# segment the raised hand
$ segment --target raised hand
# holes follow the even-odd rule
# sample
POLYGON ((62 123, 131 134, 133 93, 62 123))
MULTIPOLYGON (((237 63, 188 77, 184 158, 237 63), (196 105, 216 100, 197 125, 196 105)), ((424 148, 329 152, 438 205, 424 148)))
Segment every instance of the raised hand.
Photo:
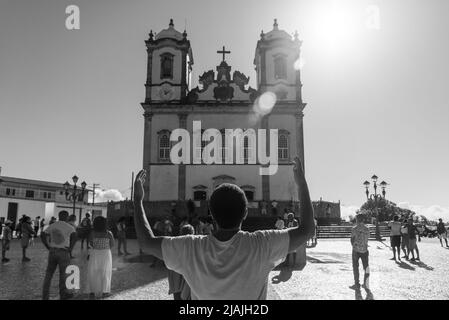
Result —
POLYGON ((301 182, 302 182, 305 180, 304 173, 301 161, 300 161, 299 157, 295 157, 294 162, 293 171, 296 184, 299 186, 301 182))
POLYGON ((146 177, 146 171, 147 170, 143 169, 137 175, 135 179, 134 186, 134 200, 137 201, 142 201, 144 196, 144 185, 143 187, 146 177))

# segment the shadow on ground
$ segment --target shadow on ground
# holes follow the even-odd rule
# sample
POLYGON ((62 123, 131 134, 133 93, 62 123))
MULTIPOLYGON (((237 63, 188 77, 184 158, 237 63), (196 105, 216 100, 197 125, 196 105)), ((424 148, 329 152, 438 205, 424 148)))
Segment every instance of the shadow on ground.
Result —
POLYGON ((398 262, 397 260, 396 263, 400 268, 402 268, 408 270, 415 271, 415 268, 412 266, 402 261, 398 262))
POLYGON ((361 288, 355 288, 355 289, 350 287, 351 289, 355 291, 355 300, 370 300, 375 300, 373 294, 371 290, 367 289, 365 289, 366 295, 365 299, 363 297, 362 293, 361 288))
POLYGON ((428 265, 421 261, 410 261, 409 260, 410 264, 416 265, 416 266, 424 269, 429 271, 433 271, 434 269, 434 268, 428 265))

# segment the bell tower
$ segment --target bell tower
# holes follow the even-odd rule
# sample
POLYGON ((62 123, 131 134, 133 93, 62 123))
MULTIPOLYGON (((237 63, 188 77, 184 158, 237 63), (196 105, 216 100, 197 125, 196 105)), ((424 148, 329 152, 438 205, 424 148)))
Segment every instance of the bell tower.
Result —
POLYGON ((298 38, 298 33, 296 32, 293 37, 283 30, 280 30, 276 18, 273 25, 273 30, 267 33, 261 32, 260 39, 257 43, 254 63, 257 74, 257 83, 259 92, 265 92, 269 91, 275 93, 279 102, 286 101, 294 101, 302 103, 300 74, 299 65, 300 50, 302 42, 298 38))
POLYGON ((147 70, 147 79, 145 84, 146 90, 145 103, 180 103, 186 96, 191 84, 191 74, 193 62, 193 56, 191 47, 185 30, 181 33, 175 29, 173 19, 170 19, 169 27, 156 34, 151 31, 149 35, 149 39, 145 41, 148 55, 147 70))

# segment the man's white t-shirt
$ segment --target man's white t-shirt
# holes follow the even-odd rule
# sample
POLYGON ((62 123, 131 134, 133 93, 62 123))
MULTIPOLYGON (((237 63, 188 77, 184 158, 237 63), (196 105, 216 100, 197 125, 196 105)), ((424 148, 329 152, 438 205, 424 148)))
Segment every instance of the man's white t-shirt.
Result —
POLYGON ((50 235, 49 246, 53 248, 66 248, 66 249, 70 247, 70 235, 75 232, 75 228, 68 223, 61 221, 57 221, 47 227, 44 232, 50 235))
POLYGON ((162 242, 162 253, 164 262, 168 268, 183 275, 191 290, 192 300, 244 300, 242 299, 253 300, 267 299, 267 284, 269 272, 284 259, 288 252, 289 242, 288 230, 266 230, 251 233, 240 231, 233 236, 230 240, 221 242, 212 235, 203 236, 193 235, 164 238, 162 242))

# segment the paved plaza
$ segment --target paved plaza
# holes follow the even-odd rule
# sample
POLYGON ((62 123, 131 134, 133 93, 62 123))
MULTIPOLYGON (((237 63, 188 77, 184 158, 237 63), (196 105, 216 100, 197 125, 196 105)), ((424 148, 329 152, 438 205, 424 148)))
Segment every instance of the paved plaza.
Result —
MULTIPOLYGON (((449 250, 441 247, 438 240, 424 238, 419 244, 422 262, 412 262, 404 261, 400 264, 390 260, 392 254, 388 240, 384 242, 370 241, 371 295, 364 290, 357 292, 348 288, 353 282, 351 259, 351 247, 349 239, 338 239, 320 240, 317 247, 307 249, 307 264, 303 270, 279 268, 271 272, 269 279, 268 299, 325 299, 343 299, 347 300, 362 299, 449 299, 449 278, 447 274, 449 263, 449 250)), ((150 259, 144 257, 143 262, 139 261, 137 241, 129 240, 129 251, 135 254, 126 258, 119 257, 113 249, 113 265, 112 294, 108 299, 137 299, 162 300, 173 299, 168 294, 167 270, 160 264, 150 268, 150 259)), ((40 299, 47 258, 47 253, 39 240, 28 250, 31 261, 22 264, 20 245, 18 241, 14 239, 9 254, 10 262, 0 266, 0 299, 40 299)), ((75 249, 73 263, 78 265, 81 271, 81 290, 76 299, 88 299, 82 290, 85 286, 86 266, 86 251, 80 251, 79 242, 75 249)), ((57 271, 52 282, 51 298, 56 300, 58 293, 58 276, 57 271)))

